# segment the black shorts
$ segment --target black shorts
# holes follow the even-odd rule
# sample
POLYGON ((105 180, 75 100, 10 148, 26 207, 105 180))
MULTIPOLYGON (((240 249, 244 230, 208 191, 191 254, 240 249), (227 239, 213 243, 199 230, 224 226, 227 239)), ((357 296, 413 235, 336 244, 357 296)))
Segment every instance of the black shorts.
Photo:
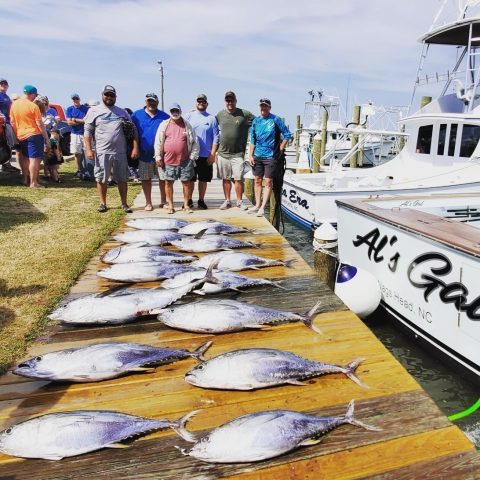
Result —
POLYGON ((197 180, 204 182, 211 182, 213 175, 213 165, 208 165, 208 157, 200 157, 196 160, 196 164, 194 168, 195 174, 191 181, 197 180))
POLYGON ((264 178, 273 178, 274 173, 276 169, 277 163, 275 158, 254 157, 254 163, 253 170, 254 176, 264 178))

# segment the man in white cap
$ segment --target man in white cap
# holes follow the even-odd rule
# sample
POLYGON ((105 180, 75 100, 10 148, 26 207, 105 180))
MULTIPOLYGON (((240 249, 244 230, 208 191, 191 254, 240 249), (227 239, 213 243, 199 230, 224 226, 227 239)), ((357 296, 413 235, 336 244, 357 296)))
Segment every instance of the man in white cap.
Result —
POLYGON ((182 118, 182 111, 179 103, 173 103, 169 110, 171 118, 161 123, 157 131, 154 144, 154 149, 156 162, 159 169, 159 178, 166 181, 166 198, 168 206, 168 213, 172 215, 175 211, 173 201, 173 185, 176 179, 182 182, 184 203, 183 208, 187 213, 194 213, 188 203, 190 191, 190 183, 194 175, 194 161, 198 158, 199 150, 199 146, 195 132, 190 124, 182 118))
MULTIPOLYGON (((84 138, 86 155, 88 159, 95 162, 94 175, 97 182, 97 190, 100 200, 98 212, 102 213, 108 210, 106 203, 107 184, 110 173, 117 184, 124 212, 129 213, 133 212, 127 204, 127 187, 128 176, 127 149, 127 141, 124 130, 124 120, 130 120, 129 113, 115 105, 117 97, 115 87, 106 84, 102 93, 102 103, 89 109, 84 121, 84 138), (95 138, 95 153, 93 149, 92 138, 95 138)), ((139 158, 138 137, 135 127, 132 123, 134 131, 133 148, 131 158, 139 158)))

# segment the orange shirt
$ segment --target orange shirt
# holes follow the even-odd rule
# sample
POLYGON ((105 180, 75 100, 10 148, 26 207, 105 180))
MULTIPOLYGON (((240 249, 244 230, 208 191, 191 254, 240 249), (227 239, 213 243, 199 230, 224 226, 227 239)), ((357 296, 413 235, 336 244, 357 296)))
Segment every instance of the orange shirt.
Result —
POLYGON ((42 133, 37 124, 37 121, 41 122, 42 120, 40 109, 36 104, 25 98, 21 98, 13 102, 10 112, 11 123, 18 140, 24 140, 33 135, 42 134, 42 133))

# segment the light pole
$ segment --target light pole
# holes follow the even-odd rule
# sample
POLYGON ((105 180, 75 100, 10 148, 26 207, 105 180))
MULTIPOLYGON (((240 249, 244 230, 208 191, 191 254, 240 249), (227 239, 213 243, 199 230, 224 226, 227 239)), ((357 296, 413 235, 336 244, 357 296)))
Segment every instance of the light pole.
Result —
POLYGON ((161 106, 161 110, 164 111, 164 74, 162 61, 157 61, 159 68, 161 79, 161 88, 160 92, 161 106))

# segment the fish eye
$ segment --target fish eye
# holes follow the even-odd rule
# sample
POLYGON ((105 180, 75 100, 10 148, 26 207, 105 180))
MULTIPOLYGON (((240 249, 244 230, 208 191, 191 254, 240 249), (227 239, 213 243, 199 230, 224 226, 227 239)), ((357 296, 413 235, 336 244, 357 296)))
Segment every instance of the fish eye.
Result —
POLYGON ((204 366, 202 365, 204 364, 201 364, 197 366, 198 371, 199 370, 202 370, 204 366))
POLYGON ((35 356, 35 361, 39 362, 40 360, 41 362, 42 358, 41 356, 37 356, 36 358, 35 356))
POLYGON ((6 429, 5 432, 7 434, 11 434, 13 432, 13 428, 11 427, 10 427, 6 429))

